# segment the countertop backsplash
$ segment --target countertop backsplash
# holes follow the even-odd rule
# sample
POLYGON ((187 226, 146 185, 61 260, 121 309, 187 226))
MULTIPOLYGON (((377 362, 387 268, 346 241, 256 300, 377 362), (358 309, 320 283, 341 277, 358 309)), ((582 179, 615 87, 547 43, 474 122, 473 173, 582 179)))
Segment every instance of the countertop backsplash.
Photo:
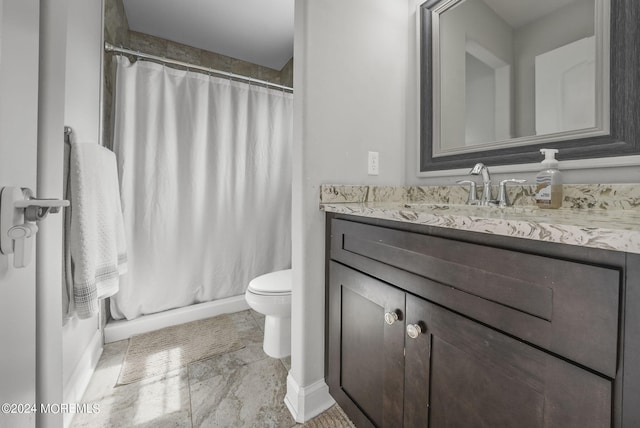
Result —
MULTIPOLYGON (((466 204, 469 190, 467 186, 459 185, 437 186, 378 186, 356 185, 322 185, 320 193, 320 203, 381 203, 385 202, 394 203, 417 203, 466 204)), ((563 184, 563 203, 562 208, 583 209, 614 210, 640 209, 640 184, 563 184)), ((530 185, 515 185, 507 187, 509 199, 513 206, 524 206, 535 207, 534 191, 536 186, 530 185)), ((498 186, 493 186, 493 196, 498 194, 498 186)), ((481 184, 477 189, 480 196, 482 189, 481 184)))

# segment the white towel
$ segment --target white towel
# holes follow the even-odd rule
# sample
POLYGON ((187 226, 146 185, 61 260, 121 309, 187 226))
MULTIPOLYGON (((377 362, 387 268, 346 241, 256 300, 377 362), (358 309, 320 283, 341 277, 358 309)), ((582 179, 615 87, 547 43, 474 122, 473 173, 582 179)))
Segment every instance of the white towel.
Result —
POLYGON ((70 221, 67 228, 67 251, 71 263, 67 262, 67 266, 71 265, 71 273, 67 272, 67 278, 72 280, 72 293, 75 312, 79 318, 88 318, 98 313, 99 308, 98 300, 111 296, 119 290, 119 276, 127 271, 126 245, 120 199, 116 161, 114 153, 96 144, 88 143, 72 143, 69 164, 69 189, 71 204, 70 221))

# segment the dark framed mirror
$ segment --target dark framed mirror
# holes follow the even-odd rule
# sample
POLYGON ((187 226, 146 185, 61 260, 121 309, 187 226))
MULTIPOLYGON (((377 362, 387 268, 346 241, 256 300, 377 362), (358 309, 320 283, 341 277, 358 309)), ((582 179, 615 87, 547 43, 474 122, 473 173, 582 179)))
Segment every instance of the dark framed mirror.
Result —
MULTIPOLYGON (((539 148, 556 148, 560 150, 559 160, 587 159, 640 154, 640 4, 635 0, 553 0, 553 8, 562 9, 554 20, 567 24, 566 16, 586 16, 593 20, 592 41, 588 40, 588 29, 572 39, 556 41, 550 50, 529 55, 529 75, 535 75, 536 81, 524 83, 527 71, 515 70, 525 60, 508 58, 494 45, 471 33, 471 25, 462 25, 461 51, 455 53, 463 65, 445 67, 445 61, 440 61, 443 49, 451 52, 451 36, 443 30, 457 16, 468 12, 477 26, 482 7, 510 26, 516 41, 509 47, 516 58, 521 48, 525 25, 532 28, 534 19, 528 16, 517 18, 510 12, 528 10, 525 3, 539 8, 542 0, 522 0, 507 2, 492 0, 428 0, 420 6, 420 172, 467 168, 480 161, 488 165, 509 165, 540 162, 539 148), (579 51, 587 43, 595 44, 594 52, 598 52, 590 81, 576 76, 575 71, 589 62, 589 53, 565 67, 557 81, 564 79, 566 90, 553 85, 545 89, 544 64, 552 64, 551 75, 557 75, 558 58, 572 57, 569 48, 579 51), (583 110, 595 112, 585 119, 583 114, 568 125, 557 125, 557 105, 589 106, 583 110), (479 92, 470 93, 470 69, 485 70, 484 79, 490 73, 491 89, 481 85, 481 98, 476 99, 474 108, 470 99, 479 92), (467 92, 456 107, 456 95, 450 88, 463 87, 467 92), (466 110, 476 110, 481 115, 466 122, 466 110), (503 116, 481 116, 494 107, 503 116), (497 8, 498 3, 511 4, 511 10, 504 12, 497 8), (526 113, 526 109, 539 112, 537 116, 526 113), (592 98, 584 88, 594 88, 592 98), (482 129, 489 122, 494 130, 482 129), (557 93, 570 94, 558 99, 557 93), (505 105, 514 106, 508 113, 505 105), (462 9, 477 8, 466 12, 462 9), (476 136, 484 132, 482 139, 476 136)), ((543 11, 535 18, 541 22, 551 14, 543 11)), ((494 38, 504 44, 505 37, 494 38)), ((546 28, 545 36, 553 32, 546 28)))

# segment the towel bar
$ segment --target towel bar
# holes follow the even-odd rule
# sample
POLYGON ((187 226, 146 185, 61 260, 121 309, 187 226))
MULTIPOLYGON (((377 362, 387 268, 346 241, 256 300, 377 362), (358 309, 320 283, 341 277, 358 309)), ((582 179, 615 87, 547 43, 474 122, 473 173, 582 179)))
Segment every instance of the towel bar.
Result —
POLYGON ((73 133, 73 129, 69 126, 64 126, 64 140, 66 144, 70 144, 71 142, 71 134, 73 133))

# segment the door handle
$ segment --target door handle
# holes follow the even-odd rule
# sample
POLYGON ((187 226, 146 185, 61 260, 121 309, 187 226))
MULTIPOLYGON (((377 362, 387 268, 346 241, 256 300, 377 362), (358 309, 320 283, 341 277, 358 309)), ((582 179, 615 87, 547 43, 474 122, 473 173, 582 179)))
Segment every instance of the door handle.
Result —
POLYGON ((44 219, 50 213, 58 213, 62 207, 69 206, 69 201, 57 199, 40 199, 33 197, 33 192, 28 188, 23 188, 12 186, 8 186, 1 189, 0 194, 0 253, 5 255, 14 254, 14 267, 21 268, 28 266, 32 258, 34 238, 38 230, 36 222, 44 219))
POLYGON ((69 201, 59 199, 37 198, 33 197, 33 192, 27 188, 23 188, 22 191, 25 196, 25 199, 16 201, 14 206, 19 209, 24 209, 24 213, 26 221, 39 221, 45 218, 48 213, 58 213, 62 207, 69 206, 69 201))

